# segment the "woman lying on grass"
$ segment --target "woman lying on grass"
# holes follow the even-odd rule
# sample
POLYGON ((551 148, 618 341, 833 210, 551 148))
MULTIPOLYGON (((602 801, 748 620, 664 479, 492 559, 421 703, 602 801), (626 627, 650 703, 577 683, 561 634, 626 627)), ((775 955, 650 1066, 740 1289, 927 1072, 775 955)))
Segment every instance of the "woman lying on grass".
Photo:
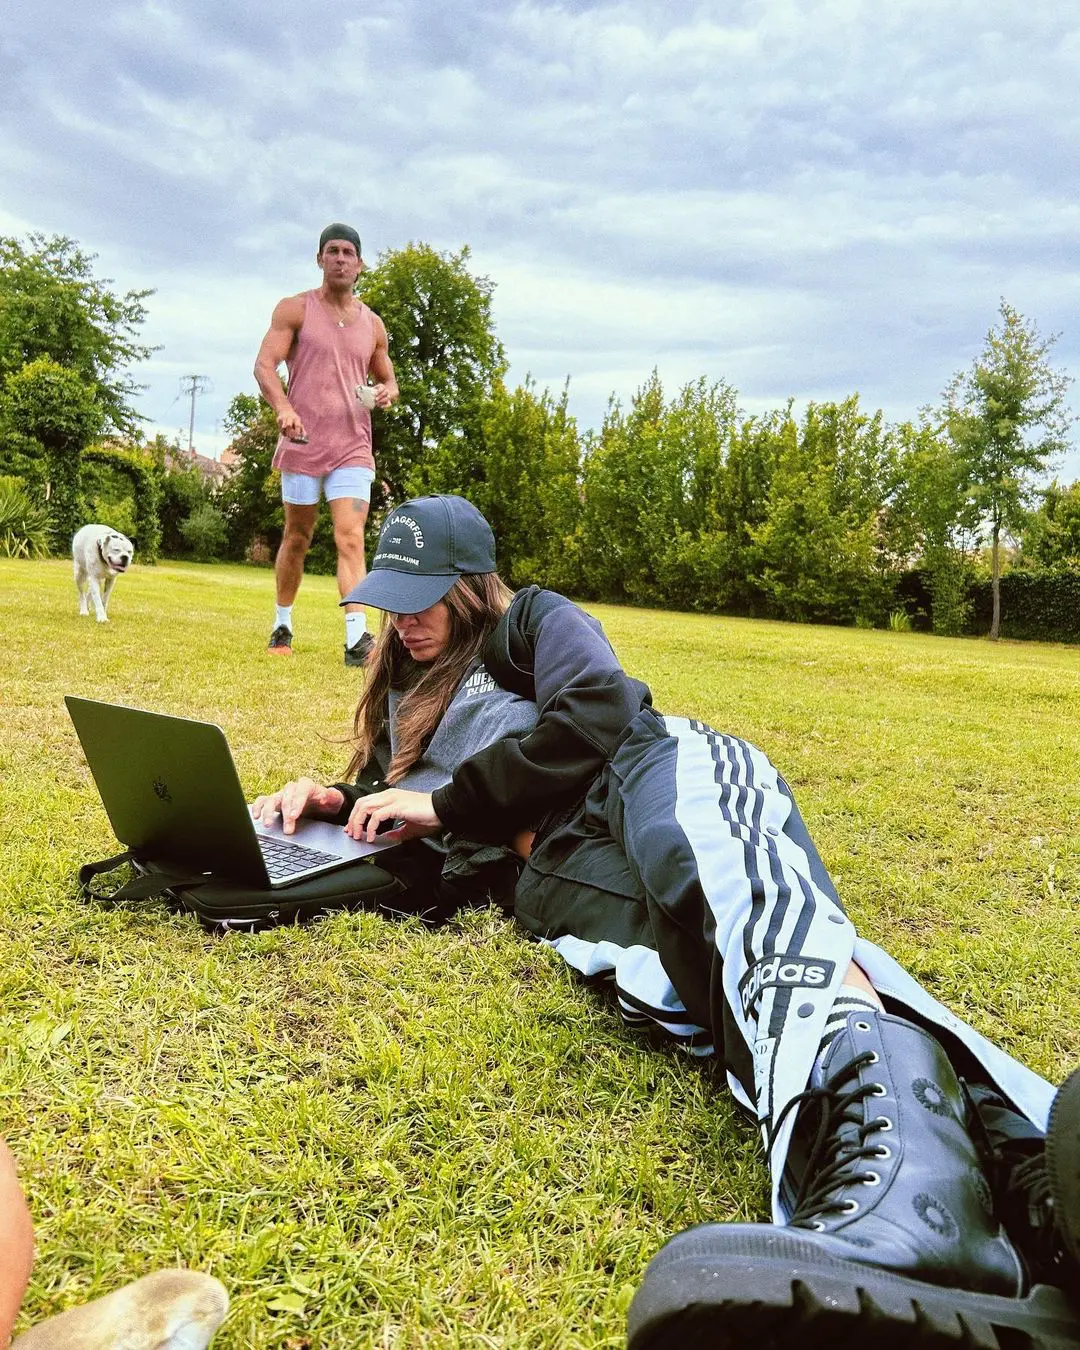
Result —
POLYGON ((530 587, 510 597, 495 575, 494 539, 485 519, 461 497, 429 497, 405 503, 386 518, 369 576, 346 598, 388 611, 356 718, 358 784, 291 783, 252 808, 268 824, 280 813, 287 833, 303 813, 335 816, 358 838, 390 823, 397 840, 471 840, 470 847, 514 845, 526 859, 512 897, 515 917, 583 975, 610 981, 628 1022, 658 1025, 696 1054, 720 1054, 731 1089, 761 1127, 772 1178, 774 1225, 705 1225, 674 1238, 651 1263, 630 1314, 631 1347, 734 1343, 765 1329, 777 1345, 813 1344, 834 1335, 883 1329, 898 1342, 933 1337, 995 1347, 997 1333, 1019 1344, 1074 1345, 1080 1337, 1080 1311, 1059 1292, 1080 1280, 1080 1075, 1059 1092, 951 1014, 876 945, 855 934, 784 781, 760 750, 695 721, 658 714, 646 687, 625 674, 596 621, 561 596, 530 587), (464 731, 471 699, 493 684, 519 698, 521 724, 493 741, 476 722, 464 731), (372 792, 374 767, 389 786, 372 792), (467 600, 480 588, 491 603, 467 600))

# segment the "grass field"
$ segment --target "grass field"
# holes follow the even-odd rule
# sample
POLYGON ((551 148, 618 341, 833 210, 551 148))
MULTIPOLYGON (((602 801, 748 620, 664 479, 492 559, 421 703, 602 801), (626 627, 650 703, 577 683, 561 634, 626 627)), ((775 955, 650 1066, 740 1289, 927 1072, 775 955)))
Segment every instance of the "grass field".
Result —
MULTIPOLYGON (((669 1235, 697 1220, 765 1217, 766 1178, 754 1139, 709 1071, 635 1040, 601 999, 576 987, 558 961, 496 915, 475 911, 440 932, 349 914, 306 928, 218 939, 152 905, 113 912, 80 906, 72 880, 78 865, 115 847, 61 700, 69 692, 212 719, 225 727, 250 794, 301 771, 336 778, 359 681, 341 662, 343 628, 331 579, 308 578, 298 603, 295 659, 266 657, 273 583, 267 570, 173 564, 138 568, 116 586, 109 625, 78 618, 68 563, 0 561, 0 789, 6 838, 0 859, 0 1125, 18 1159, 37 1227, 38 1259, 23 1316, 32 1321, 162 1265, 181 1262, 218 1275, 232 1293, 232 1312, 214 1347, 619 1346, 629 1297, 648 1258, 669 1235)), ((1080 776, 1077 767, 1080 650, 594 608, 629 670, 651 683, 658 707, 703 718, 760 744, 784 770, 853 917, 948 1003, 1039 1071, 1056 1078, 1080 1058, 1080 776)))

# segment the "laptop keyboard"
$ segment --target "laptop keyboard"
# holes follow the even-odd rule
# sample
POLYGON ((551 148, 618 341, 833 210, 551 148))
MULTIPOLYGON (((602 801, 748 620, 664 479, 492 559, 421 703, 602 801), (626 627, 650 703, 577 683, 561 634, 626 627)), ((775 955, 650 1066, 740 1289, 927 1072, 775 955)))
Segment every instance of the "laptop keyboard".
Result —
POLYGON ((308 870, 321 864, 339 861, 338 856, 313 849, 274 837, 259 835, 259 846, 271 880, 280 880, 294 874, 308 870))

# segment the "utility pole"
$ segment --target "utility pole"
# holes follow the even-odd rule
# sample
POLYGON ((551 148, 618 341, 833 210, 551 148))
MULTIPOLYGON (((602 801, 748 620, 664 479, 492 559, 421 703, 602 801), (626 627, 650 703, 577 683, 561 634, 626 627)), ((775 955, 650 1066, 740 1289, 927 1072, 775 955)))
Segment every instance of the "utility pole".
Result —
POLYGON ((197 395, 208 390, 210 386, 209 378, 199 373, 181 377, 182 393, 190 398, 189 440, 188 449, 189 455, 193 455, 193 435, 195 404, 197 395))

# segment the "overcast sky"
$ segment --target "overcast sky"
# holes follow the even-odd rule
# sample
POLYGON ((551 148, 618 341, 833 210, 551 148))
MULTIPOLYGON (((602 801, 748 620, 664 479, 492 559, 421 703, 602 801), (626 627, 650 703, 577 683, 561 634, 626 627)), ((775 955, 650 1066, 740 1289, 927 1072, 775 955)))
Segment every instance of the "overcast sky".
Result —
MULTIPOLYGON (((570 376, 571 406, 583 428, 598 427, 610 394, 626 402, 655 366, 669 391, 702 375, 734 385, 745 411, 858 394, 897 421, 938 398, 950 375, 975 357, 1004 297, 1048 334, 1057 332, 1056 363, 1080 377, 1080 204, 1080 10, 1048 0, 774 0, 722 3, 628 0, 616 4, 397 0, 369 16, 322 0, 285 5, 275 0, 39 0, 6 8, 0 32, 0 232, 66 233, 98 256, 97 268, 121 289, 153 287, 145 336, 161 350, 139 371, 150 428, 188 437, 181 377, 200 373, 212 386, 196 403, 195 448, 217 453, 223 412, 235 392, 256 390, 250 368, 276 299, 318 283, 313 254, 322 225, 339 218, 357 226, 369 261, 414 239, 447 251, 469 245, 475 270, 495 282, 494 312, 514 383, 528 375, 556 390, 570 376)), ((1080 477, 1075 449, 1059 469, 1065 479, 1080 477)))

